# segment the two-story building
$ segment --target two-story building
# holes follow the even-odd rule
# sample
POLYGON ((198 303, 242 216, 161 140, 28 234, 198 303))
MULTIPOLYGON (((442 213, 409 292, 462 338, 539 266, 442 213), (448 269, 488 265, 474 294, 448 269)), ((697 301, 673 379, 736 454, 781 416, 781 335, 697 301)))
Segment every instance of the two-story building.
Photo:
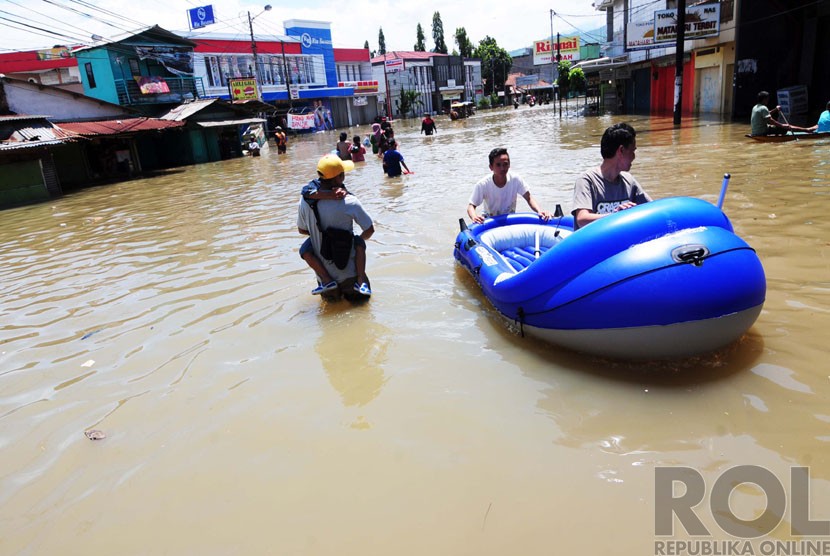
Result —
MULTIPOLYGON (((830 45, 830 4, 805 0, 794 0, 785 6, 775 0, 706 0, 698 3, 687 0, 685 13, 681 109, 684 114, 748 118, 759 90, 767 90, 787 100, 798 97, 799 102, 793 104, 788 116, 808 122, 830 98, 830 59, 824 55, 830 45)), ((677 0, 599 0, 593 5, 607 14, 607 39, 601 48, 603 58, 578 64, 585 72, 600 82, 602 110, 669 115, 674 111, 677 31, 677 0)))
POLYGON ((70 47, 64 46, 59 46, 49 49, 0 53, 0 73, 13 78, 25 80, 33 84, 53 86, 78 93, 83 93, 83 86, 81 82, 79 69, 70 47))
POLYGON ((386 116, 392 118, 416 115, 420 113, 433 113, 448 112, 452 102, 469 102, 476 103, 482 96, 481 62, 477 59, 470 59, 438 53, 414 51, 393 51, 373 58, 371 62, 374 79, 378 81, 381 93, 381 113, 386 116), (404 91, 416 92, 416 104, 408 114, 401 113, 401 96, 404 91))
POLYGON ((253 34, 252 39, 242 39, 237 35, 202 33, 185 35, 195 40, 193 76, 205 84, 204 97, 236 100, 259 99, 274 106, 280 123, 291 128, 320 130, 369 123, 377 116, 377 83, 365 83, 372 80, 368 49, 339 49, 333 47, 329 22, 287 19, 284 23, 285 35, 253 34))
POLYGON ((81 75, 84 93, 88 96, 112 103, 130 107, 147 116, 161 115, 180 103, 205 96, 205 92, 201 76, 193 76, 193 51, 197 44, 155 25, 133 32, 127 33, 77 49, 73 52, 81 75))

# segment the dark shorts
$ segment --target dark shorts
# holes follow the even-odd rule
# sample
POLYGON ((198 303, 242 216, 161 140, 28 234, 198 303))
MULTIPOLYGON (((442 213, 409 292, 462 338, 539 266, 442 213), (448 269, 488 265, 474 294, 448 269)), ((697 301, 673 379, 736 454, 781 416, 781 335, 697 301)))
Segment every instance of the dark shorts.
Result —
MULTIPOLYGON (((307 238, 302 244, 299 251, 299 254, 301 258, 307 253, 312 252, 313 254, 313 248, 312 243, 310 238, 307 238)), ((360 248, 362 247, 365 252, 366 246, 365 240, 361 237, 355 234, 354 239, 354 244, 355 248, 360 248)))

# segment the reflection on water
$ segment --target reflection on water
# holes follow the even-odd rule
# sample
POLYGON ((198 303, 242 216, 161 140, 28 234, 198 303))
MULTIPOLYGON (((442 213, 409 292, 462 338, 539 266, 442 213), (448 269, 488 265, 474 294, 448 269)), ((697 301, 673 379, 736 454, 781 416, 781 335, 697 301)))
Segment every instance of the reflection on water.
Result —
MULTIPOLYGON (((483 112, 464 121, 439 121, 438 135, 423 138, 416 121, 396 123, 396 139, 413 175, 386 179, 375 156, 347 175, 347 184, 375 219, 376 233, 367 245, 374 295, 366 305, 328 304, 308 294, 315 281, 297 254, 296 209, 301 186, 314 176, 315 160, 335 146, 338 131, 294 138, 285 157, 270 148, 262 156, 182 168, 154 177, 79 191, 57 201, 0 212, 0 448, 0 553, 146 553, 149 539, 178 553, 451 554, 550 553, 643 553, 653 550, 653 468, 661 464, 696 467, 710 484, 727 467, 748 463, 766 466, 784 481, 791 465, 810 465, 814 517, 829 518, 826 343, 830 317, 830 227, 824 203, 830 190, 826 141, 765 144, 745 140, 746 125, 689 119, 677 130, 669 119, 629 118, 639 131, 634 173, 654 197, 689 195, 716 202, 724 172, 733 175, 724 206, 738 233, 758 251, 769 279, 766 308, 743 341, 700 358, 668 363, 621 363, 569 353, 521 336, 495 313, 467 273, 453 264, 452 245, 472 187, 488 170, 487 152, 503 145, 544 209, 569 208, 572 184, 580 171, 598 164, 602 129, 621 118, 560 118, 552 106, 483 112), (91 442, 82 433, 92 427, 106 431, 107 439, 91 442)), ((750 512, 763 510, 763 500, 743 501, 750 512)), ((348 132, 369 135, 368 125, 348 132)))

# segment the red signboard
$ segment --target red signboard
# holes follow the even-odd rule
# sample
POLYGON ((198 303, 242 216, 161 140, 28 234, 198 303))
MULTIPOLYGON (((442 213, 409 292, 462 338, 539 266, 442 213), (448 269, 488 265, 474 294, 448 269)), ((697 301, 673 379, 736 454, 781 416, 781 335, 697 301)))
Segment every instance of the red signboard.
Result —
POLYGON ((339 82, 337 87, 350 87, 354 89, 355 94, 373 94, 378 92, 379 88, 378 81, 348 81, 344 82, 339 82))

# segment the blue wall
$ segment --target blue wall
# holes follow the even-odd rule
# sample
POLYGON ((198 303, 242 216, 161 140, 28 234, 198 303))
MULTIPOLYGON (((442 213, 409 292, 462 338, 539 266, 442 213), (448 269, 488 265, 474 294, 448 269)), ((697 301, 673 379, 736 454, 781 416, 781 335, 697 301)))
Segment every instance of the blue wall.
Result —
POLYGON ((303 27, 286 27, 285 31, 288 36, 300 39, 302 43, 302 53, 312 55, 321 55, 324 57, 326 76, 326 82, 328 87, 337 87, 338 83, 330 29, 326 29, 303 27))
POLYGON ((105 48, 96 48, 79 52, 75 54, 77 60, 85 95, 115 104, 120 104, 115 87, 115 81, 116 77, 113 72, 113 63, 110 59, 110 54, 105 48), (96 87, 92 88, 87 77, 86 68, 87 63, 91 64, 96 87))

